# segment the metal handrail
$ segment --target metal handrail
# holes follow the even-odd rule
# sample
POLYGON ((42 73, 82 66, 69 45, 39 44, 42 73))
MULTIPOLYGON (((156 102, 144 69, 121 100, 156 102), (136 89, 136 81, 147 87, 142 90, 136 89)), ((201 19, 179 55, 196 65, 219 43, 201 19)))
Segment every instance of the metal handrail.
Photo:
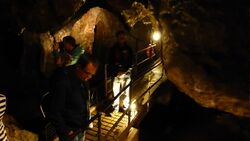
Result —
MULTIPOLYGON (((141 76, 141 75, 137 77, 137 79, 132 80, 129 84, 124 87, 111 101, 109 105, 107 105, 107 107, 103 110, 104 112, 108 110, 112 104, 118 97, 122 95, 123 91, 124 91, 130 86, 136 82, 141 76)), ((144 94, 145 96, 145 93, 151 89, 155 84, 159 82, 163 75, 162 73, 162 76, 143 93, 138 99, 142 97, 144 94)), ((97 113, 95 116, 90 119, 87 125, 88 125, 95 120, 101 116, 101 113, 97 113)), ((119 122, 117 122, 116 122, 106 135, 105 137, 106 137, 110 134, 107 134, 112 132, 112 131, 119 122)), ((157 67, 161 64, 161 61, 159 62, 151 68, 146 71, 147 72, 148 72, 153 69, 157 67)), ((117 120, 120 121, 122 118, 121 117, 124 117, 125 113, 129 111, 129 107, 128 109, 124 111, 123 115, 117 120)), ((88 126, 86 127, 85 128, 80 131, 82 131, 86 130, 88 126)))
MULTIPOLYGON (((111 103, 107 105, 106 108, 105 107, 103 111, 105 111, 103 112, 107 111, 115 100, 122 95, 123 91, 125 91, 128 87, 132 85, 132 81, 122 89, 117 95, 118 96, 116 96, 109 102, 111 103)), ((102 114, 98 112, 98 113, 94 116, 87 122, 86 126, 82 128, 77 131, 76 131, 75 135, 77 135, 77 134, 82 132, 86 130, 87 128, 88 130, 88 125, 98 118, 101 117, 102 114)), ((73 139, 75 136, 72 136, 73 139)))
MULTIPOLYGON (((111 128, 105 136, 105 138, 112 132, 122 119, 125 115, 125 114, 130 112, 130 111, 129 107, 128 109, 124 111, 122 115, 120 117, 111 128)), ((161 76, 161 77, 148 88, 142 93, 143 94, 139 96, 138 99, 136 98, 135 97, 136 101, 138 101, 152 88, 162 79, 163 75, 163 72, 161 76)), ((161 62, 158 63, 150 69, 147 70, 147 72, 148 72, 153 69, 159 66, 160 64, 161 66, 161 62)), ((133 81, 133 83, 131 85, 135 83, 137 81, 133 81)), ((128 122, 130 122, 130 119, 128 119, 128 122)), ((139 78, 135 80, 137 80, 141 77, 137 77, 139 78)), ((129 114, 128 116, 130 117, 131 115, 129 114)), ((130 101, 131 103, 131 98, 130 101)))
POLYGON ((149 47, 142 49, 138 51, 137 50, 137 54, 138 54, 148 49, 154 48, 156 45, 154 44, 150 44, 149 47))
MULTIPOLYGON (((140 100, 147 92, 147 91, 151 89, 155 84, 159 82, 159 81, 163 76, 163 72, 161 76, 154 84, 153 84, 143 93, 138 97, 135 99, 140 100)), ((151 70, 157 67, 163 63, 161 62, 158 63, 151 68, 151 70)))
POLYGON ((39 105, 40 109, 40 110, 44 118, 46 118, 46 116, 43 106, 43 102, 46 96, 49 95, 49 92, 47 92, 42 96, 41 100, 42 99, 40 102, 40 107, 39 105))
MULTIPOLYGON (((142 62, 137 63, 137 67, 138 66, 147 61, 151 59, 149 58, 147 58, 141 61, 142 62)), ((153 57, 157 56, 155 55, 151 56, 153 57)))
MULTIPOLYGON (((144 74, 155 68, 161 64, 162 62, 161 61, 152 67, 143 72, 146 72, 140 75, 139 75, 132 80, 131 81, 129 84, 122 88, 118 94, 112 99, 106 107, 107 108, 104 108, 103 112, 105 112, 111 107, 113 102, 122 95, 124 91, 138 80, 144 74)), ((88 125, 93 122, 98 118, 98 128, 102 127, 101 126, 101 121, 100 119, 102 114, 100 112, 96 112, 98 113, 94 116, 88 121, 86 126, 78 130, 75 135, 76 135, 81 132, 86 131, 84 130, 88 129, 88 125)), ((129 108, 126 110, 125 110, 121 116, 108 132, 105 136, 105 138, 109 135, 116 126, 125 115, 127 111, 128 112, 129 112, 129 108)), ((139 98, 140 98, 148 92, 155 84, 159 82, 163 75, 162 73, 162 76, 143 93, 139 98)), ((139 53, 148 49, 153 48, 156 46, 152 45, 139 51, 136 53, 139 53)), ((98 141, 99 141, 101 136, 100 135, 100 129, 98 129, 98 141)), ((106 72, 107 66, 107 64, 105 64, 105 70, 106 72)), ((137 64, 141 64, 141 61, 140 63, 136 63, 136 67, 139 65, 137 64)), ((105 86, 107 89, 107 85, 105 80, 105 86)), ((107 78, 107 74, 105 73, 105 78, 107 78)), ((131 95, 130 97, 129 96, 131 102, 131 95)), ((143 62, 145 62, 144 59, 143 62)), ((155 54, 154 56, 156 56, 155 54)), ((148 59, 147 57, 146 59, 148 59)), ((129 115, 130 117, 130 114, 129 115)))

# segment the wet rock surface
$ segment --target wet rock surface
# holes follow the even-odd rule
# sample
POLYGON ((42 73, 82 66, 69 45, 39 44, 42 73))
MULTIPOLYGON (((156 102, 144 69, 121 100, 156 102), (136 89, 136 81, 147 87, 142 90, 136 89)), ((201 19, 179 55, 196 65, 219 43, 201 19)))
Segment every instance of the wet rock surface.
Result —
POLYGON ((197 1, 163 1, 159 7, 160 21, 162 26, 163 38, 163 54, 162 58, 164 62, 168 78, 171 81, 183 92, 200 104, 205 107, 215 108, 224 111, 232 113, 239 116, 250 117, 250 109, 248 83, 248 68, 247 25, 247 10, 243 3, 229 3, 225 5, 226 1, 220 0, 213 0, 211 1, 205 1, 201 2, 197 1))
POLYGON ((183 93, 179 92, 173 84, 169 82, 165 82, 158 88, 157 92, 158 96, 153 99, 151 104, 152 106, 147 115, 142 121, 139 126, 140 130, 140 141, 160 140, 163 141, 211 141, 218 140, 225 141, 246 141, 250 140, 250 118, 242 118, 214 109, 205 108, 201 106, 189 97, 183 93))
POLYGON ((23 129, 13 116, 9 115, 4 115, 3 122, 4 123, 9 141, 37 141, 38 139, 38 135, 30 131, 23 129))

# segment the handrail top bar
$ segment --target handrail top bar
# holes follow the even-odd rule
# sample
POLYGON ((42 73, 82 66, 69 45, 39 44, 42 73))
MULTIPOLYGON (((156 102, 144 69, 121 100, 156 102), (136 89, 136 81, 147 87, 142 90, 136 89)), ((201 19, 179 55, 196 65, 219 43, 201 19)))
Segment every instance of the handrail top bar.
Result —
MULTIPOLYGON (((112 103, 123 93, 124 90, 125 92, 126 88, 130 86, 136 82, 139 77, 140 77, 142 76, 138 76, 137 78, 133 80, 120 91, 117 95, 118 96, 116 96, 111 100, 109 105, 105 106, 107 107, 103 109, 105 110, 102 110, 105 112, 111 105, 112 107, 112 103)), ((163 62, 160 61, 157 63, 152 67, 151 67, 150 71, 151 70, 155 68, 161 64, 163 62)), ((90 119, 91 122, 88 123, 91 123, 92 121, 92 118, 93 120, 94 121, 98 116, 97 115, 99 114, 96 115, 90 119), (95 119, 93 119, 94 117, 95 119)))
MULTIPOLYGON (((141 61, 142 62, 137 63, 137 67, 138 66, 151 59, 152 58, 147 58, 141 61)), ((151 56, 153 57, 157 56, 155 55, 151 56)))
MULTIPOLYGON (((110 106, 112 106, 112 104, 121 94, 122 96, 123 91, 124 91, 130 86, 136 82, 142 75, 137 75, 139 76, 135 77, 135 79, 132 79, 131 82, 122 89, 110 102, 103 111, 105 111, 103 112, 107 111, 110 106)), ((100 112, 96 112, 98 113, 90 119, 87 123, 85 127, 83 127, 76 132, 79 133, 87 129, 88 129, 88 125, 98 118, 102 115, 100 112)), ((155 65, 149 68, 151 69, 148 69, 145 71, 146 73, 153 69, 157 67, 161 64, 162 64, 162 61, 160 60, 158 61, 154 64, 155 65)), ((141 94, 138 99, 142 97, 142 96, 141 94)), ((124 111, 128 111, 130 109, 128 108, 128 109, 124 111)), ((145 90, 148 91, 148 90, 149 89, 145 90)), ((145 94, 145 93, 146 92, 142 93, 145 94)), ((104 64, 107 65, 109 64, 104 64)), ((123 114, 125 114, 124 112, 123 114)))
POLYGON ((148 49, 153 48, 157 45, 155 44, 151 45, 149 45, 149 46, 138 51, 137 50, 137 54, 142 52, 148 49))

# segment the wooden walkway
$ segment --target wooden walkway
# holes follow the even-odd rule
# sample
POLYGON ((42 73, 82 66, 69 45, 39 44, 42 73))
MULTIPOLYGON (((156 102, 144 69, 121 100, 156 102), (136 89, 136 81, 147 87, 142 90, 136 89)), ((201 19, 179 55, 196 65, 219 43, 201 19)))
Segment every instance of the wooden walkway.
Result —
MULTIPOLYGON (((140 100, 139 104, 137 107, 139 108, 139 105, 143 105, 149 100, 151 96, 155 89, 159 86, 160 82, 161 81, 157 82, 161 77, 162 71, 162 65, 160 65, 147 73, 131 87, 131 101, 137 100, 138 97, 146 91, 148 92, 144 94, 142 98, 144 100, 140 100), (156 83, 156 82, 158 83, 148 91, 147 90, 152 84, 156 83)), ((108 135, 108 133, 113 126, 122 115, 122 113, 118 112, 120 113, 112 113, 112 117, 110 117, 103 115, 101 117, 101 137, 100 141, 121 141, 121 138, 125 138, 121 136, 125 130, 129 131, 125 129, 128 127, 128 115, 125 115, 122 119, 114 128, 108 135)), ((98 119, 96 119, 93 123, 93 128, 89 128, 86 133, 86 137, 85 140, 88 141, 98 141, 98 119)), ((137 118, 131 120, 132 123, 134 120, 138 120, 137 115, 135 117, 137 118)), ((96 111, 94 110, 92 113, 94 117, 96 111)))
MULTIPOLYGON (((101 141, 111 141, 118 140, 119 137, 123 132, 126 128, 128 124, 128 117, 129 116, 125 115, 120 122, 118 122, 117 126, 111 131, 109 135, 107 135, 107 134, 113 126, 118 120, 122 115, 122 113, 118 112, 120 113, 112 113, 112 117, 110 117, 103 115, 101 117, 101 141)), ((98 119, 96 119, 93 123, 93 127, 88 129, 86 133, 86 141, 98 141, 98 119)))

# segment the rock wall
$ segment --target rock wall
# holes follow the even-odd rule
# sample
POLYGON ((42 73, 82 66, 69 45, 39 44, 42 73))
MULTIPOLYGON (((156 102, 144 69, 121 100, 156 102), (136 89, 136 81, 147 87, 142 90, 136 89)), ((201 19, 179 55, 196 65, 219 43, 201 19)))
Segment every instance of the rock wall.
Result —
MULTIPOLYGON (((117 18, 111 13, 103 8, 95 7, 93 8, 92 8, 82 16, 79 20, 73 21, 60 29, 52 35, 50 32, 46 33, 40 34, 40 42, 42 45, 45 53, 44 56, 43 69, 45 74, 47 74, 53 70, 53 59, 51 56, 52 47, 54 43, 54 39, 56 42, 60 42, 64 36, 70 35, 74 37, 76 40, 76 42, 84 47, 86 52, 94 53, 93 52, 93 47, 98 48, 104 48, 104 49, 112 46, 116 40, 115 37, 115 32, 120 29, 124 29, 124 28, 117 18)), ((106 52, 107 54, 107 49, 106 52)), ((103 56, 103 51, 102 54, 103 56)))
MULTIPOLYGON (((24 31, 24 42, 31 45, 35 46, 35 45, 41 48, 41 54, 40 65, 42 73, 47 76, 51 76, 50 75, 54 68, 53 56, 52 58, 51 54, 54 42, 58 42, 62 41, 62 38, 68 35, 73 36, 76 40, 77 44, 79 44, 84 47, 86 51, 92 53, 93 47, 94 46, 97 48, 106 48, 110 47, 114 44, 115 40, 115 33, 117 30, 124 29, 123 25, 119 22, 118 18, 114 16, 111 12, 102 8, 94 7, 88 11, 81 17, 77 20, 73 20, 52 34, 51 32, 38 33, 36 32, 24 31)), ((30 65, 29 61, 26 60, 27 65, 30 65)), ((24 54, 24 58, 30 57, 24 54)), ((30 48, 25 48, 26 51, 30 50, 30 48)))
POLYGON ((8 139, 10 140, 8 141, 37 141, 38 139, 38 135, 29 131, 22 129, 18 123, 12 116, 8 115, 4 115, 3 121, 6 129, 8 139))
POLYGON ((163 35, 163 54, 162 58, 164 62, 168 79, 174 83, 178 88, 192 98, 198 103, 205 107, 213 108, 232 113, 239 116, 250 117, 250 108, 248 84, 248 63, 247 30, 248 12, 245 6, 239 2, 231 3, 223 0, 201 1, 192 0, 184 1, 176 1, 172 0, 168 1, 162 0, 160 5, 158 6, 163 35))

